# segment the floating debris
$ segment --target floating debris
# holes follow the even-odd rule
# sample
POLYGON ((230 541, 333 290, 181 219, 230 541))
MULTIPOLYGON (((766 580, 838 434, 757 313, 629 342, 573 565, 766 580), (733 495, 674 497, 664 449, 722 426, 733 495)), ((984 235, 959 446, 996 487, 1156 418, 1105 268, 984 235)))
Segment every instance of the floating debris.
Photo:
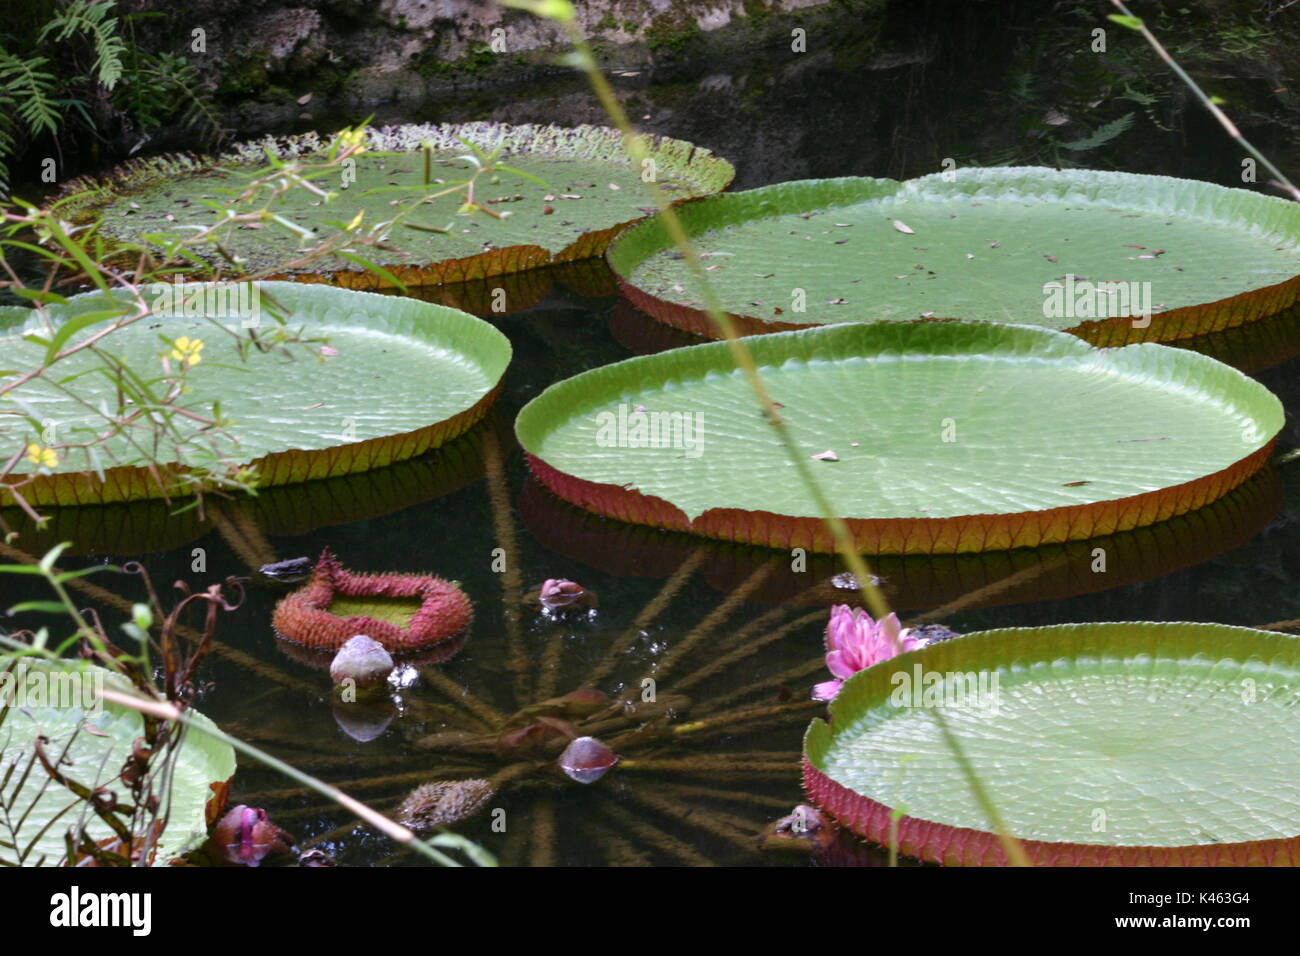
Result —
POLYGON ((293 583, 304 580, 312 573, 315 563, 311 558, 304 556, 263 565, 259 569, 259 574, 276 581, 286 583, 293 583))

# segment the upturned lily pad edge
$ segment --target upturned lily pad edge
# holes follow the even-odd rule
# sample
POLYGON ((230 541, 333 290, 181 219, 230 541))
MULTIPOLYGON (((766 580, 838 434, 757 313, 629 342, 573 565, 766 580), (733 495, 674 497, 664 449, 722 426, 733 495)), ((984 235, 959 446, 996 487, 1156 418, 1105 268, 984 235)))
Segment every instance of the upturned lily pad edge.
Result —
MULTIPOLYGON (((1106 351, 1107 359, 1139 367, 1157 362, 1174 363, 1224 394, 1231 383, 1248 390, 1258 418, 1263 418, 1264 443, 1224 469, 1175 485, 1126 497, 1028 512, 925 518, 858 518, 842 515, 860 553, 897 555, 978 552, 1047 545, 1106 535, 1156 523, 1197 509, 1222 497, 1268 464, 1285 418, 1280 404, 1263 386, 1234 369, 1204 355, 1150 342, 1106 351)), ((710 373, 737 374, 726 343, 710 342, 610 364, 551 385, 521 410, 514 426, 534 478, 561 499, 606 518, 781 550, 797 547, 816 552, 835 552, 836 542, 822 518, 728 508, 712 508, 692 519, 672 501, 622 485, 591 481, 555 468, 536 452, 545 433, 607 400, 604 388, 626 393, 641 383, 655 385, 710 373), (662 366, 669 371, 663 376, 651 373, 662 366)), ((839 324, 761 336, 747 346, 759 367, 802 358, 824 360, 852 347, 855 340, 941 334, 941 330, 960 329, 974 341, 1006 339, 1026 347, 1036 339, 1046 355, 1090 355, 1098 350, 1068 333, 1031 326, 949 320, 939 323, 883 322, 839 324)))
MULTIPOLYGON (((101 176, 85 176, 68 182, 56 196, 56 208, 75 225, 95 222, 111 199, 119 193, 208 171, 216 168, 264 164, 267 153, 282 159, 313 155, 327 149, 333 139, 312 132, 286 136, 269 136, 236 144, 220 155, 174 153, 129 160, 101 176)), ((367 150, 379 152, 418 150, 428 143, 434 150, 464 150, 460 137, 487 151, 501 145, 546 154, 629 164, 621 131, 607 127, 475 122, 455 124, 413 124, 365 128, 367 150)), ((612 239, 641 216, 603 229, 587 231, 561 250, 549 250, 539 245, 519 244, 432 263, 385 263, 384 268, 407 286, 437 285, 477 280, 601 256, 612 239)), ((692 194, 673 201, 676 206, 728 188, 735 176, 733 165, 710 150, 682 140, 647 134, 644 138, 659 175, 671 173, 695 184, 692 194)), ((270 275, 267 279, 323 283, 360 290, 393 288, 392 283, 377 273, 358 267, 283 272, 270 275)))
MULTIPOLYGON (((462 349, 473 346, 488 378, 495 382, 475 403, 451 416, 415 430, 335 445, 325 449, 292 448, 269 453, 245 463, 257 470, 259 487, 277 486, 368 471, 418 456, 460 437, 486 416, 499 394, 513 351, 508 339, 490 323, 455 309, 417 300, 354 290, 327 291, 326 287, 268 280, 258 285, 282 300, 343 293, 372 299, 376 317, 398 308, 460 323, 457 345, 462 349)), ((108 504, 177 496, 183 487, 182 478, 193 470, 181 464, 158 465, 156 478, 144 464, 105 467, 102 480, 92 471, 39 474, 20 487, 23 499, 34 508, 108 504)), ((7 487, 27 479, 27 472, 14 472, 0 482, 0 507, 17 504, 7 487)), ((0 334, 20 332, 12 317, 23 310, 13 309, 0 316, 0 334)), ((70 299, 72 303, 103 295, 93 291, 70 299)))
MULTIPOLYGON (((1201 630, 1205 636, 1235 638, 1240 645, 1251 640, 1294 642, 1300 639, 1288 634, 1245 627, 1195 622, 1097 622, 988 630, 970 633, 940 645, 899 655, 883 667, 868 668, 848 678, 829 707, 832 721, 814 718, 805 733, 801 763, 804 791, 812 803, 831 815, 839 825, 859 837, 885 847, 896 841, 899 854, 928 862, 964 866, 1005 866, 1011 863, 996 832, 953 826, 902 814, 895 823, 893 809, 834 780, 817 766, 834 739, 834 719, 839 718, 841 727, 852 722, 852 714, 870 706, 868 688, 888 683, 884 673, 925 659, 936 651, 949 656, 976 642, 1016 635, 1040 635, 1043 661, 1061 657, 1061 638, 1099 627, 1127 627, 1155 631, 1181 629, 1201 630)), ((1032 865, 1043 866, 1300 866, 1300 840, 1299 836, 1250 841, 1173 846, 1088 844, 1034 840, 1017 840, 1032 865)), ((1209 639, 1204 653, 1222 660, 1227 651, 1209 639)))
MULTIPOLYGON (((985 188, 1008 184, 1033 187, 1032 198, 1057 198, 1048 187, 1067 189, 1074 186, 1135 189, 1145 208, 1165 212, 1155 200, 1165 196, 1185 202, 1179 191, 1199 187, 1208 203, 1203 218, 1226 218, 1236 205, 1260 216, 1275 237, 1300 243, 1300 208, 1289 200, 1206 182, 1172 177, 1093 170, 1060 170, 1047 167, 968 167, 954 172, 955 182, 944 172, 906 181, 865 177, 801 180, 702 198, 677 211, 688 236, 767 215, 797 214, 819 209, 830 209, 895 195, 951 200, 962 186, 972 199, 1005 198, 1005 193, 985 188)), ((1129 316, 1087 320, 1065 330, 1097 346, 1119 346, 1140 342, 1171 342, 1241 326, 1275 316, 1300 303, 1300 275, 1281 282, 1211 302, 1155 313, 1146 327, 1137 326, 1129 316)), ((628 226, 611 244, 605 254, 624 296, 640 310, 665 324, 712 339, 723 337, 706 311, 659 297, 636 286, 629 277, 644 260, 675 246, 658 216, 628 226)), ((728 313, 740 334, 753 335, 805 328, 821 323, 799 323, 737 313, 728 313)), ((961 319, 965 316, 945 315, 936 319, 961 319)))

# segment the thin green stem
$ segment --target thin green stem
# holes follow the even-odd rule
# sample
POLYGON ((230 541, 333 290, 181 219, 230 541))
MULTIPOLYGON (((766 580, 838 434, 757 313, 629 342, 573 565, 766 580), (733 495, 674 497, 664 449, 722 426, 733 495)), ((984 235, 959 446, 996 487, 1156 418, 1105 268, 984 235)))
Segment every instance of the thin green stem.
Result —
MULTIPOLYGON (((834 540, 836 550, 857 580, 862 598, 877 619, 887 616, 890 610, 846 524, 813 475, 780 414, 753 359, 712 287, 697 253, 671 203, 652 177, 647 184, 662 223, 684 260, 704 300, 706 313, 721 333, 737 367, 741 369, 796 472, 799 481, 810 494, 834 540)), ((622 135, 631 160, 642 167, 649 154, 601 70, 578 24, 570 0, 506 0, 509 4, 562 23, 576 51, 571 62, 584 71, 601 105, 622 135)), ((1012 864, 1020 866, 1030 865, 1022 847, 1010 834, 941 713, 933 713, 958 764, 1012 864)), ((902 641, 893 637, 896 654, 903 651, 902 641)))
POLYGON ((1167 65, 1190 89, 1227 133, 1268 170, 1279 187, 1285 189, 1296 201, 1300 201, 1300 189, 1287 178, 1277 167, 1242 134, 1236 125, 1219 106, 1173 58, 1140 18, 1135 17, 1122 0, 1111 0, 1125 17, 1129 17, 1134 22, 1123 24, 1138 31, 1167 65))

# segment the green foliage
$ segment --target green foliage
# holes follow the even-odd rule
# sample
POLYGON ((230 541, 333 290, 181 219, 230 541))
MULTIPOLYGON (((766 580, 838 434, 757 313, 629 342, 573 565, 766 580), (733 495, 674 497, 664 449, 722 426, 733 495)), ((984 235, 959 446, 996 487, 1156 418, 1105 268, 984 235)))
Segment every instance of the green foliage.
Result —
MULTIPOLYGON (((159 495, 189 497, 199 510, 208 491, 252 490, 262 477, 241 456, 224 400, 195 392, 190 365, 177 338, 159 376, 156 344, 145 358, 134 360, 120 349, 144 332, 153 317, 172 309, 152 286, 208 269, 213 250, 226 249, 230 229, 256 228, 279 255, 268 258, 266 270, 223 259, 249 282, 338 255, 373 276, 369 284, 406 289, 398 278, 371 261, 391 230, 400 228, 432 198, 450 197, 458 215, 492 214, 474 198, 499 172, 536 179, 498 162, 500 148, 488 152, 465 140, 474 170, 464 179, 424 186, 399 207, 384 206, 385 221, 372 223, 347 206, 318 231, 307 230, 282 215, 291 194, 306 193, 337 211, 348 194, 325 189, 366 152, 367 130, 355 127, 298 155, 263 154, 263 166, 249 172, 238 190, 217 189, 205 206, 218 214, 204 228, 153 232, 139 242, 107 241, 98 222, 82 222, 69 213, 92 194, 77 188, 46 209, 18 200, 0 204, 7 218, 0 226, 0 271, 13 278, 0 279, 5 298, 38 308, 0 307, 0 340, 21 325, 23 343, 37 346, 22 363, 8 361, 15 346, 0 346, 0 448, 0 490, 37 521, 26 462, 47 473, 71 458, 103 482, 105 469, 131 461, 144 468, 159 495), (34 390, 52 389, 89 418, 55 436, 44 434, 46 416, 26 397, 34 390), (94 287, 100 294, 69 299, 53 289, 94 287), (84 387, 110 389, 87 399, 84 387), (173 474, 168 462, 185 462, 181 473, 173 474)), ((233 345, 232 367, 263 353, 289 361, 313 356, 299 328, 288 326, 280 295, 263 286, 272 322, 237 328, 217 322, 204 370, 215 370, 217 342, 233 345)), ((0 536, 12 530, 0 518, 0 536)), ((287 302, 301 293, 285 292, 287 302)))
POLYGON ((1133 125, 1134 113, 1128 113, 1100 127, 1088 136, 1069 142, 1064 142, 1060 144, 1062 148, 1075 151, 1085 151, 1099 148, 1129 129, 1133 125))
POLYGON ((40 56, 19 57, 0 48, 0 104, 5 108, 0 114, 0 124, 11 123, 10 110, 16 110, 17 115, 26 125, 29 133, 56 132, 60 122, 59 107, 53 96, 57 81, 55 76, 46 70, 49 60, 40 56))
POLYGON ((118 21, 112 16, 114 3, 110 0, 93 3, 82 0, 72 0, 65 9, 46 23, 37 36, 38 42, 51 41, 62 44, 79 35, 89 41, 93 51, 93 71, 99 84, 111 91, 123 76, 123 58, 127 48, 118 33, 118 21))
POLYGON ((7 190, 10 177, 9 163, 39 140, 49 138, 61 152, 66 140, 78 145, 88 139, 103 141, 114 127, 134 133, 154 129, 173 119, 199 127, 212 139, 222 132, 207 99, 199 90, 195 71, 183 56, 144 50, 134 39, 134 22, 150 14, 121 15, 114 0, 57 0, 53 4, 26 2, 16 4, 0 35, 0 189, 7 190))

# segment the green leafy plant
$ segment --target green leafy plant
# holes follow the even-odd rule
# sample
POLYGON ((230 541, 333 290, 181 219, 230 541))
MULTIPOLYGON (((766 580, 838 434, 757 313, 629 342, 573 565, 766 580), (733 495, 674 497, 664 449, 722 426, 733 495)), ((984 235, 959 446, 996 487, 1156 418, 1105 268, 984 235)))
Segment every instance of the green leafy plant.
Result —
MULTIPOLYGON (((705 198, 682 208, 680 219, 708 264, 710 282, 742 331, 762 332, 819 324, 936 318, 1036 324, 1066 330, 1098 345, 1177 340, 1279 315, 1300 298, 1300 206, 1276 197, 1186 179, 1094 170, 1013 167, 965 168, 902 182, 862 177, 798 181, 705 198), (1139 293, 1160 288, 1158 301, 1139 293)), ((658 319, 699 334, 715 334, 700 306, 703 296, 661 219, 630 227, 613 243, 608 258, 633 303, 658 319)))
POLYGON ((135 40, 134 23, 141 18, 159 14, 121 14, 115 0, 57 0, 53 4, 22 0, 6 10, 6 25, 0 32, 0 191, 7 191, 12 160, 44 142, 60 155, 67 145, 98 147, 108 142, 109 134, 116 130, 128 134, 138 149, 150 131, 171 120, 196 128, 204 139, 215 141, 225 135, 192 67, 183 56, 147 50, 135 40))
MULTIPOLYGON (((607 128, 468 123, 406 126, 366 131, 364 152, 351 157, 345 197, 330 207, 305 190, 284 194, 275 211, 284 220, 323 235, 340 204, 363 219, 380 237, 369 257, 413 286, 492 276, 598 256, 625 225, 644 216, 648 196, 642 168, 627 162, 618 132, 607 128)), ((170 233, 211 227, 224 213, 203 198, 235 193, 263 171, 268 154, 283 162, 308 161, 330 144, 311 134, 237 144, 218 157, 164 156, 126 165, 105 177, 71 182, 63 209, 73 222, 101 221, 105 238, 142 243, 166 221, 170 233)), ((285 237, 221 226, 222 246, 203 252, 216 269, 255 271, 283 264, 284 275, 328 274, 332 281, 352 287, 372 288, 376 276, 343 255, 302 265, 285 264, 285 237)), ((656 137, 648 161, 660 183, 680 201, 725 189, 733 174, 731 164, 688 142, 656 137)))
POLYGON ((14 404, 34 434, 53 421, 57 441, 39 440, 41 452, 27 454, 9 469, 8 478, 31 505, 55 505, 185 494, 206 480, 244 472, 262 487, 364 470, 418 455, 459 435, 486 414, 511 355, 507 340, 486 322, 444 306, 312 284, 263 282, 242 284, 146 285, 142 304, 127 290, 78 296, 36 310, 13 310, 8 317, 17 323, 7 333, 0 315, 0 347, 9 363, 32 370, 54 355, 71 350, 144 305, 153 321, 125 323, 91 347, 62 359, 59 374, 34 376, 13 392, 14 404), (272 302, 285 325, 262 324, 262 301, 272 302), (433 374, 441 384, 437 390, 411 390, 410 383, 433 374), (295 344, 270 347, 278 331, 295 344), (203 309, 177 309, 178 303, 191 298, 203 309), (386 410, 382 422, 367 413, 378 406, 386 410))

